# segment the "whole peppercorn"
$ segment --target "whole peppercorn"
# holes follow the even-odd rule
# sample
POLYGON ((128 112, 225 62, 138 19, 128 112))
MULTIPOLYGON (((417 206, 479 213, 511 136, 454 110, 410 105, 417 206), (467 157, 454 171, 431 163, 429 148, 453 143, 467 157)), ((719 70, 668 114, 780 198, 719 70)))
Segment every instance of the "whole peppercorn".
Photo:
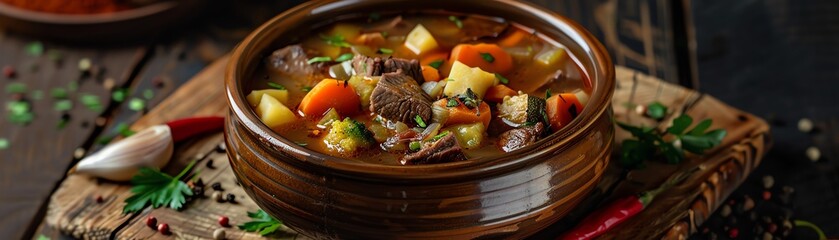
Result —
POLYGON ((778 229, 778 228, 777 224, 773 223, 770 223, 767 227, 767 231, 770 233, 775 233, 778 229))
POLYGON ((231 203, 235 203, 236 202, 235 198, 237 197, 233 194, 229 193, 226 196, 226 200, 231 203))
POLYGON ((7 65, 3 67, 3 74, 5 77, 10 79, 15 77, 16 76, 16 72, 14 68, 15 67, 9 66, 11 65, 7 65))
POLYGON ((771 192, 767 191, 763 191, 762 195, 762 199, 767 201, 771 199, 771 194, 772 196, 771 192))
POLYGON ((770 175, 767 175, 762 178, 763 187, 766 189, 771 189, 774 185, 774 177, 770 175))
POLYGON ((170 234, 170 230, 168 224, 164 223, 158 225, 157 229, 159 233, 166 235, 170 234))
POLYGON ((206 163, 206 167, 209 169, 215 169, 214 163, 213 159, 208 159, 208 161, 206 163))
POLYGON ((95 202, 98 203, 103 203, 104 201, 103 197, 101 195, 97 195, 95 199, 95 202))
POLYGON ((220 216, 218 219, 218 224, 221 226, 225 227, 229 227, 229 218, 226 216, 220 216))
POLYGON ((212 194, 212 198, 216 200, 214 201, 221 203, 225 201, 224 196, 222 192, 217 191, 212 194))
POLYGON ((218 228, 220 229, 216 229, 213 233, 213 238, 216 240, 221 240, 226 239, 226 232, 224 229, 218 228))
POLYGON ((222 187, 220 182, 216 182, 211 185, 212 189, 216 191, 224 191, 224 189, 222 187))
POLYGON ((738 234, 739 236, 739 232, 738 228, 730 228, 728 232, 728 236, 731 238, 737 238, 738 234))
POLYGON ((145 222, 148 227, 155 229, 157 226, 157 219, 153 216, 149 216, 148 218, 147 216, 146 222, 145 222))

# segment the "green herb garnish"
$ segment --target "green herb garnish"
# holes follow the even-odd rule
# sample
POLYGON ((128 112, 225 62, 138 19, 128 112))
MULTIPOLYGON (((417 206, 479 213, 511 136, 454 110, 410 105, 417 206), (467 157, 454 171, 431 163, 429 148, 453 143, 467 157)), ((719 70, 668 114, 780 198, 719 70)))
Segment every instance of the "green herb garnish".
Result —
POLYGON ((467 88, 467 91, 464 93, 459 95, 458 98, 467 108, 472 109, 478 107, 480 103, 480 99, 477 96, 471 89, 472 88, 467 88))
POLYGON ((432 140, 435 141, 442 139, 444 137, 449 134, 449 131, 445 131, 443 132, 438 134, 433 137, 432 140))
MULTIPOLYGON (((551 89, 549 87, 546 91, 546 99, 550 98, 552 95, 551 89)), ((560 97, 563 101, 564 103, 565 101, 564 99, 560 97)), ((576 105, 571 105, 574 106, 576 105)))
POLYGON ((30 93, 30 97, 35 100, 38 100, 42 99, 44 95, 43 91, 39 90, 35 90, 31 92, 30 93))
POLYGON ((490 53, 486 53, 483 52, 479 53, 481 56, 486 62, 493 63, 495 59, 490 53))
POLYGON ((7 118, 10 122, 18 124, 22 124, 24 125, 30 123, 34 119, 34 115, 31 111, 31 106, 29 102, 23 101, 13 101, 7 103, 7 109, 8 113, 7 118))
POLYGON ((125 101, 126 98, 128 94, 128 89, 124 88, 120 88, 113 91, 111 95, 112 95, 112 100, 119 103, 125 101))
POLYGON ((430 66, 436 69, 440 69, 439 68, 443 63, 445 61, 441 60, 438 60, 434 61, 430 63, 429 62, 429 66, 430 66))
POLYGON ((497 73, 495 73, 495 77, 499 80, 500 83, 504 84, 508 84, 509 82, 509 80, 503 76, 497 73))
POLYGON ((93 111, 97 112, 101 111, 103 107, 100 101, 100 100, 99 96, 90 94, 82 94, 79 99, 83 106, 84 106, 93 111))
POLYGON ((392 54, 393 52, 393 50, 388 48, 379 48, 378 52, 384 54, 392 54))
POLYGON ((54 110, 57 111, 66 111, 71 110, 73 105, 72 101, 66 99, 62 99, 55 102, 54 106, 54 110))
POLYGON ((417 115, 416 115, 414 119, 416 123, 417 123, 419 127, 424 128, 427 126, 425 122, 424 121, 421 116, 417 115))
POLYGON ((688 131, 688 127, 692 124, 693 120, 689 115, 681 115, 673 120, 672 126, 663 132, 651 127, 642 127, 632 126, 625 123, 617 122, 618 126, 632 134, 635 139, 627 139, 622 142, 620 163, 625 167, 632 168, 640 165, 645 160, 661 154, 669 163, 676 164, 684 160, 685 157, 684 150, 696 154, 703 154, 705 150, 710 149, 720 144, 727 132, 723 129, 719 129, 707 131, 712 123, 712 119, 706 119, 700 122, 692 129, 688 131), (664 137, 668 134, 672 135, 672 141, 666 141, 664 137))
POLYGON ((150 205, 154 208, 165 206, 177 210, 181 208, 186 201, 186 196, 192 196, 193 192, 186 183, 179 179, 187 174, 195 166, 196 161, 192 161, 176 176, 174 177, 155 169, 144 167, 140 168, 139 172, 131 179, 132 186, 131 191, 133 195, 125 200, 124 214, 138 211, 150 205))
POLYGON ((456 98, 449 98, 447 103, 446 106, 451 108, 452 107, 456 107, 460 104, 459 103, 456 98))
POLYGON ((449 16, 448 19, 454 23, 457 27, 461 29, 463 28, 463 24, 461 20, 455 16, 449 16))
POLYGON ((20 93, 24 93, 27 91, 27 87, 25 84, 21 83, 9 83, 5 88, 6 93, 16 94, 20 93))
POLYGON ((150 100, 154 97, 154 93, 153 90, 149 89, 147 89, 143 91, 143 96, 146 100, 150 100))
POLYGON ((42 43, 38 41, 29 43, 25 46, 25 50, 29 55, 34 56, 40 56, 42 55, 44 51, 44 47, 42 43))
POLYGON ((279 84, 272 82, 267 82, 267 85, 273 88, 280 90, 285 90, 286 88, 286 87, 280 84, 279 84))
POLYGON ((10 144, 9 145, 9 141, 5 138, 0 138, 0 150, 7 149, 8 149, 10 144))
POLYGON ((650 103, 647 107, 646 115, 653 119, 658 121, 662 120, 665 116, 668 108, 660 102, 656 101, 657 102, 650 103))
POLYGON ((418 141, 413 141, 409 143, 409 148, 410 150, 415 152, 420 150, 422 145, 422 143, 418 141))
POLYGON ((282 222, 270 216, 262 210, 258 210, 257 212, 248 212, 247 214, 252 220, 243 224, 238 226, 241 230, 248 232, 256 232, 263 236, 265 236, 275 232, 282 226, 282 222))
POLYGON ((339 57, 334 60, 337 62, 342 62, 350 60, 355 56, 351 53, 345 53, 339 56, 339 57))
POLYGON ((307 146, 308 144, 304 142, 294 142, 299 146, 307 146))
POLYGON ((133 110, 134 111, 142 111, 145 107, 145 102, 143 99, 137 98, 132 98, 129 102, 129 106, 128 104, 129 109, 133 110))
POLYGON ((54 88, 50 91, 50 95, 55 99, 64 99, 68 97, 68 95, 67 91, 63 88, 54 88))
POLYGON ((320 35, 321 39, 327 43, 327 44, 335 46, 348 48, 352 46, 347 42, 346 43, 345 37, 340 35, 328 36, 324 35, 320 35))
POLYGON ((313 87, 309 86, 303 86, 301 90, 305 93, 307 93, 312 90, 313 87))
POLYGON ((321 56, 319 57, 314 57, 308 60, 307 63, 310 64, 321 62, 327 62, 332 61, 332 59, 331 57, 321 56))

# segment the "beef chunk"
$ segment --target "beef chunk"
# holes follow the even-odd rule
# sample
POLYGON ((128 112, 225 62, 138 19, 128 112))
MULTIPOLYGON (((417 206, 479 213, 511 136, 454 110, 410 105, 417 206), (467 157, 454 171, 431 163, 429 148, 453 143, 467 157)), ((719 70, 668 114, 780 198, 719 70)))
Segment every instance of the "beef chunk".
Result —
POLYGON ((422 74, 421 67, 419 61, 415 59, 407 60, 409 59, 395 58, 390 58, 385 61, 384 65, 384 69, 383 73, 395 72, 398 70, 402 70, 404 74, 405 74, 411 77, 419 84, 421 84, 425 82, 424 78, 422 74))
POLYGON ((387 119, 402 122, 411 126, 416 126, 415 117, 420 116, 424 122, 431 122, 432 112, 432 102, 431 97, 424 92, 414 79, 404 74, 400 70, 394 73, 384 73, 372 92, 370 97, 371 101, 370 110, 375 113, 387 119))
POLYGON ((522 127, 506 131, 499 136, 498 147, 502 150, 506 152, 510 152, 519 149, 535 142, 543 136, 546 132, 545 125, 541 122, 537 122, 535 125, 522 127))
POLYGON ((356 75, 369 76, 378 76, 382 75, 384 66, 384 60, 378 57, 369 57, 362 55, 356 55, 352 61, 352 65, 356 75))
POLYGON ((307 55, 304 49, 299 45, 290 45, 275 51, 268 57, 267 61, 268 69, 287 76, 298 77, 307 77, 319 72, 317 68, 309 64, 307 55))
POLYGON ((462 20, 463 28, 460 30, 463 31, 461 42, 472 42, 487 39, 493 39, 502 35, 505 31, 515 29, 509 27, 509 23, 495 19, 494 19, 484 17, 468 16, 462 20))
POLYGON ((454 135, 450 133, 444 136, 436 141, 424 144, 424 145, 420 151, 406 155, 400 162, 404 165, 410 165, 429 164, 450 162, 466 160, 467 159, 459 145, 454 135))

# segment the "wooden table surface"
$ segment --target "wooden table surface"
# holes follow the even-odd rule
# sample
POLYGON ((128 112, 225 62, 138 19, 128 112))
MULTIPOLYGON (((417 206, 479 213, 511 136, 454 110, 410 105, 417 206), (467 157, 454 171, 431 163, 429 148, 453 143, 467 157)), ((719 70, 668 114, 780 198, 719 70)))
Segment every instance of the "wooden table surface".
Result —
MULTIPOLYGON (((146 109, 154 106, 208 64, 222 56, 253 28, 268 18, 301 1, 278 1, 270 2, 252 0, 233 3, 225 1, 217 5, 204 17, 192 24, 190 28, 164 33, 143 45, 71 45, 8 32, 0 32, 0 67, 8 65, 16 67, 17 77, 10 79, 0 76, 0 91, 11 83, 22 82, 31 90, 39 90, 44 96, 33 105, 36 120, 25 126, 8 123, 6 110, 0 112, 0 138, 8 139, 9 147, 0 151, 0 161, 4 164, 0 171, 0 229, 0 235, 7 239, 37 238, 41 234, 56 239, 61 237, 56 231, 43 227, 42 221, 46 210, 46 200, 62 180, 67 169, 78 160, 73 155, 98 149, 101 145, 96 143, 99 137, 113 135, 121 123, 130 123, 142 116, 143 111, 130 111, 128 101, 118 103, 111 100, 110 91, 102 85, 111 79, 115 86, 129 88, 132 97, 142 97, 144 91, 151 89, 155 95, 146 102, 146 109), (83 94, 91 94, 99 97, 105 107, 100 110, 90 110, 77 101, 68 113, 70 117, 65 127, 58 129, 63 112, 53 110, 56 100, 49 95, 51 89, 78 83, 78 90, 70 94, 70 99, 76 99, 83 94), (61 52, 61 60, 56 62, 46 53, 40 56, 32 56, 25 47, 36 41, 41 42, 46 49, 61 52), (90 59, 100 73, 95 76, 82 76, 77 66, 81 58, 90 59)), ((818 214, 822 208, 837 209, 836 165, 830 162, 831 158, 835 161, 836 151, 825 151, 829 158, 821 165, 801 167, 802 163, 781 162, 770 169, 757 170, 763 174, 782 174, 785 167, 796 166, 802 173, 787 174, 786 181, 799 181, 809 174, 820 176, 805 178, 817 187, 800 187, 797 195, 818 196, 827 188, 832 196, 820 202, 812 198, 796 207, 798 217, 818 219, 818 224, 824 225, 828 235, 839 236, 839 221, 835 221, 836 214, 818 214), (812 206, 816 204, 828 204, 824 206, 812 206)), ((722 34, 723 38, 712 36, 700 39, 700 52, 705 51, 703 60, 712 66, 737 63, 727 52, 736 50, 724 44, 726 35, 722 34)), ((760 102, 743 100, 740 94, 721 84, 703 85, 703 89, 726 101, 735 101, 734 105, 748 110, 756 109, 760 116, 771 117, 760 102)), ((837 136, 839 123, 835 118, 836 110, 833 115, 811 114, 821 117, 817 124, 829 137, 800 137, 816 143, 824 149, 839 146, 839 141, 829 136, 837 136)), ((697 4, 699 17, 712 18, 711 9, 717 9, 727 1, 712 1, 705 4, 697 4)), ((714 69, 699 77, 711 76, 715 82, 725 81, 725 75, 714 69)), ((775 158, 800 158, 802 154, 783 151, 775 158)), ((744 24, 729 26, 725 33, 738 36, 736 29, 751 21, 746 19, 744 24)), ((4 103, 17 96, 3 92, 0 98, 4 103)), ((796 119, 787 114, 784 120, 794 127, 796 119)), ((752 5, 745 6, 745 11, 761 7, 752 5)), ((704 22, 706 28, 720 26, 704 22)), ((836 109, 836 104, 819 109, 836 109)), ((777 64, 757 67, 777 68, 777 64)), ((726 13, 736 15, 735 8, 726 13)), ((787 46, 781 43, 767 47, 787 46)), ((755 174, 748 181, 761 177, 755 174)), ((778 16, 785 13, 769 12, 778 16)), ((801 144, 792 144, 799 150, 801 144)), ((788 141, 775 139, 781 144, 788 141)))

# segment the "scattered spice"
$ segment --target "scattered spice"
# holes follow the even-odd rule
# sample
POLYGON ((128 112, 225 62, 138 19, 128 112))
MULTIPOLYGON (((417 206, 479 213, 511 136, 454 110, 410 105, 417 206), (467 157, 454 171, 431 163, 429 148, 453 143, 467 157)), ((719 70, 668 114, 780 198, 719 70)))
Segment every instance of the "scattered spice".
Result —
POLYGON ((47 58, 56 63, 60 63, 61 62, 63 58, 63 53, 59 50, 51 49, 47 51, 47 58))
POLYGON ((104 201, 103 197, 101 195, 97 195, 95 198, 95 202, 98 203, 103 203, 104 201))
POLYGON ((766 190, 762 192, 762 199, 767 201, 770 200, 772 195, 770 191, 766 190))
POLYGON ((814 123, 810 119, 806 118, 803 118, 798 121, 798 128, 801 132, 808 133, 812 131, 814 127, 814 123))
POLYGON ((102 84, 105 89, 110 91, 111 90, 115 87, 116 83, 116 81, 112 78, 109 77, 104 80, 102 84))
POLYGON ((23 101, 13 101, 7 103, 7 111, 8 113, 7 118, 11 123, 20 124, 24 125, 30 123, 34 118, 34 113, 31 112, 31 106, 29 102, 23 101))
POLYGON ((118 103, 125 101, 126 98, 128 94, 128 89, 126 88, 120 88, 115 90, 114 90, 111 95, 112 95, 112 100, 118 103))
POLYGON ((765 189, 770 189, 774 186, 775 180, 774 182, 774 177, 770 175, 767 175, 762 178, 762 184, 765 189))
POLYGON ((216 182, 211 185, 211 188, 216 191, 224 191, 220 182, 216 182))
POLYGON ((68 83, 67 90, 72 91, 77 91, 78 89, 78 81, 72 81, 68 83))
POLYGON ((3 74, 6 78, 11 79, 15 77, 16 75, 16 71, 14 67, 10 65, 7 65, 3 67, 3 74))
POLYGON ((159 224, 157 228, 158 232, 165 235, 169 235, 170 234, 170 230, 168 224, 164 223, 160 224, 159 224))
POLYGON ((32 56, 40 56, 42 55, 44 51, 44 47, 42 43, 38 41, 34 41, 36 42, 31 42, 27 44, 24 48, 27 53, 32 56))
POLYGON ((236 203, 236 196, 234 194, 230 193, 229 192, 226 196, 225 200, 228 202, 232 203, 236 203))
POLYGON ((208 159, 208 160, 205 165, 207 168, 211 169, 215 169, 214 163, 213 159, 208 159))
POLYGON ((163 78, 161 77, 155 77, 152 81, 153 86, 155 86, 157 88, 162 88, 165 84, 165 82, 163 78))
POLYGON ((83 58, 79 60, 78 65, 78 69, 83 72, 87 72, 90 71, 92 65, 92 61, 88 58, 83 58))
POLYGON ((216 146, 215 151, 218 153, 222 153, 226 152, 226 145, 225 143, 221 143, 216 146))
POLYGON ((74 150, 74 155, 73 153, 74 158, 79 159, 83 158, 85 156, 86 152, 87 151, 83 148, 76 148, 78 149, 74 150))
POLYGON ((87 107, 90 110, 97 112, 103 111, 103 107, 100 101, 100 97, 96 95, 90 94, 82 94, 79 99, 83 106, 87 107))
POLYGON ((229 227, 229 218, 226 216, 220 216, 218 219, 218 224, 221 226, 225 227, 229 227))
POLYGON ((217 192, 213 192, 212 197, 215 201, 221 203, 225 201, 223 193, 220 191, 215 191, 217 192))
POLYGON ((147 226, 151 228, 156 229, 157 225, 157 219, 153 216, 148 216, 145 222, 147 226))
POLYGON ((805 152, 806 156, 813 162, 817 162, 821 157, 821 155, 820 151, 817 147, 813 146, 809 147, 808 147, 805 152))
POLYGON ((218 228, 220 229, 216 229, 213 233, 213 238, 216 240, 221 240, 226 239, 226 232, 224 229, 218 228))

